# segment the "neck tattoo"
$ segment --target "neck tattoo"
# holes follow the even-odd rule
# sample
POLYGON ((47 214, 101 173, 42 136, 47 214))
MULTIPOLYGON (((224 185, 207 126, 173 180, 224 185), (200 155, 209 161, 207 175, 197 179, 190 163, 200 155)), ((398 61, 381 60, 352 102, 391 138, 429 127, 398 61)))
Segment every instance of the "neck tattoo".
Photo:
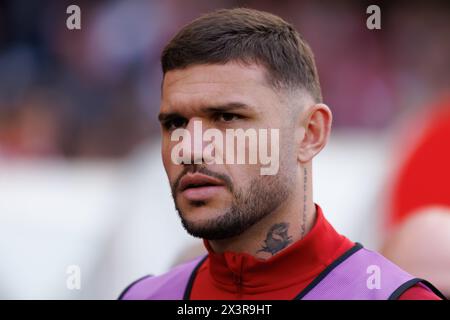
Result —
POLYGON ((267 252, 273 255, 280 251, 289 245, 292 241, 292 237, 288 235, 288 231, 289 223, 281 222, 283 223, 278 223, 272 226, 267 234, 265 241, 264 239, 264 244, 261 249, 257 251, 257 253, 262 252, 267 252))
POLYGON ((304 191, 303 200, 303 212, 302 217, 301 234, 301 238, 304 238, 306 230, 306 225, 307 205, 307 181, 307 170, 308 169, 304 168, 303 191, 304 191))

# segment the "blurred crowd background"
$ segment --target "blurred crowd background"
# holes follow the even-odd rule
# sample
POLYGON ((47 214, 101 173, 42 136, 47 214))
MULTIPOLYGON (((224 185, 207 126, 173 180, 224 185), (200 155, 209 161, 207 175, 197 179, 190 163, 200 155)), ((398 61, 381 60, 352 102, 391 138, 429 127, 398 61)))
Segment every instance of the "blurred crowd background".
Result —
POLYGON ((136 145, 145 140, 158 138, 158 126, 155 119, 159 106, 159 92, 161 77, 159 58, 162 47, 178 28, 200 14, 219 8, 235 6, 249 6, 278 14, 294 24, 309 42, 315 53, 325 100, 334 109, 334 128, 358 128, 383 130, 405 114, 417 110, 449 86, 449 64, 450 44, 448 40, 450 29, 448 6, 445 2, 424 2, 415 1, 387 2, 382 4, 382 30, 371 31, 365 27, 367 15, 365 11, 369 3, 365 1, 344 2, 328 1, 243 1, 75 1, 82 10, 82 29, 73 31, 66 29, 66 8, 71 1, 0 1, 0 140, 2 157, 120 158, 128 155, 136 145))
POLYGON ((272 12, 293 23, 311 46, 315 55, 325 101, 330 107, 334 116, 332 140, 315 166, 315 199, 341 232, 376 249, 382 241, 383 219, 389 205, 390 177, 400 162, 399 151, 405 146, 403 138, 417 135, 422 123, 411 119, 424 119, 448 94, 450 86, 450 5, 445 1, 386 1, 381 3, 381 30, 368 30, 366 25, 368 1, 235 1, 231 0, 167 1, 68 1, 0 0, 0 298, 115 298, 128 282, 147 273, 161 273, 186 253, 186 246, 199 244, 184 234, 172 205, 159 154, 159 125, 156 118, 159 108, 161 73, 159 61, 161 49, 179 28, 202 13, 221 8, 244 6, 272 12), (66 265, 79 265, 82 272, 82 289, 68 290, 66 284, 66 265), (81 9, 81 30, 68 30, 66 7, 76 3, 81 9))

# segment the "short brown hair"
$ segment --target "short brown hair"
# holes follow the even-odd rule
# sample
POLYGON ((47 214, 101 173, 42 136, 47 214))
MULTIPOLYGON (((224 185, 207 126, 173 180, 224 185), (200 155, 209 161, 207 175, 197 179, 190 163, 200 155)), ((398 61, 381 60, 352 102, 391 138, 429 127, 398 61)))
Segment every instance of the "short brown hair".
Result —
POLYGON ((293 26, 279 17, 269 13, 251 9, 241 8, 223 9, 202 16, 183 27, 165 47, 162 53, 161 60, 163 74, 171 70, 180 69, 193 65, 202 64, 222 64, 233 61, 262 64, 268 71, 268 79, 271 84, 278 88, 306 89, 318 103, 322 101, 321 89, 312 51, 293 26))

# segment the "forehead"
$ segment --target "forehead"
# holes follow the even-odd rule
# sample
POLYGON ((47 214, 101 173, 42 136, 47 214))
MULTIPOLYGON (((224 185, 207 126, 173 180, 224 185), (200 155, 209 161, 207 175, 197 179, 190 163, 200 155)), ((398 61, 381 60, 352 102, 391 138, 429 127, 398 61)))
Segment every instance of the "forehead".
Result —
POLYGON ((162 102, 161 109, 191 107, 207 105, 227 103, 231 100, 241 102, 250 105, 259 105, 263 102, 267 102, 277 98, 276 94, 272 87, 267 83, 265 70, 262 66, 256 65, 245 65, 233 62, 225 64, 196 65, 183 69, 178 69, 167 72, 164 78, 162 89, 162 102))

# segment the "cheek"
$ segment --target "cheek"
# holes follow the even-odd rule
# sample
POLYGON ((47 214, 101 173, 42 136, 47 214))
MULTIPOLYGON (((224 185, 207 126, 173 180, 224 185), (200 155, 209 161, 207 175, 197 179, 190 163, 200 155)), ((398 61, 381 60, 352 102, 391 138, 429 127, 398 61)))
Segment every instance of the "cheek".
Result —
POLYGON ((296 146, 297 142, 294 138, 292 131, 286 131, 286 130, 281 132, 280 137, 279 144, 280 166, 281 168, 281 164, 289 165, 296 164, 297 160, 297 150, 296 146))
POLYGON ((173 173, 176 169, 174 168, 178 166, 172 162, 171 155, 171 146, 167 143, 162 142, 161 152, 163 165, 167 174, 169 178, 173 175, 173 173))
POLYGON ((260 176, 260 165, 244 165, 238 164, 228 166, 228 171, 232 179, 234 187, 238 189, 247 189, 251 181, 260 176))
POLYGON ((162 146, 161 151, 162 158, 163 164, 166 170, 167 171, 170 164, 170 150, 166 147, 162 146))

